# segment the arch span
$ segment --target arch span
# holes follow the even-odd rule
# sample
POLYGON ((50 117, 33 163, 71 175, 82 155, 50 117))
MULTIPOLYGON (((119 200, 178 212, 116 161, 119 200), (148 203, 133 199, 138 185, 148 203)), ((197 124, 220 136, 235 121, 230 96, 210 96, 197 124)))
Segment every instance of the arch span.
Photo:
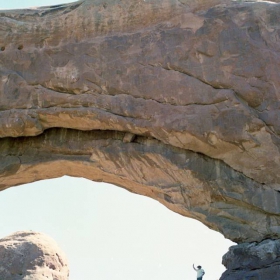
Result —
POLYGON ((0 155, 0 182, 1 190, 11 186, 42 179, 65 175, 78 176, 119 185, 134 192, 155 198, 174 211, 199 220, 211 228, 221 232, 228 238, 239 243, 279 238, 280 232, 279 209, 280 202, 279 103, 280 64, 279 55, 280 5, 275 2, 163 0, 139 1, 129 0, 95 1, 86 0, 64 5, 26 10, 1 11, 0 50, 0 155))

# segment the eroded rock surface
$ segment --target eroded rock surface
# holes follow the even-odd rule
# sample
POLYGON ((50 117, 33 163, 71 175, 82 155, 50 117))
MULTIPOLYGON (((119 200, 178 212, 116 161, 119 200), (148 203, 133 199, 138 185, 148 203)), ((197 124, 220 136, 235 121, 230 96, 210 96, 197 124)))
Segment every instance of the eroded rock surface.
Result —
POLYGON ((198 1, 157 0, 147 1, 83 1, 69 5, 22 11, 2 12, 0 40, 1 78, 1 107, 0 137, 36 136, 53 127, 63 127, 81 130, 109 130, 124 131, 152 137, 166 144, 201 153, 213 158, 222 160, 234 169, 259 182, 280 189, 279 158, 279 71, 279 5, 274 3, 241 3, 221 1, 208 1, 214 6, 208 10, 198 1))
POLYGON ((69 272, 67 261, 65 255, 53 240, 44 234, 30 231, 30 232, 25 231, 21 232, 17 232, 4 238, 0 239, 0 279, 7 280, 67 280, 69 272))
POLYGON ((223 258, 223 263, 227 269, 220 279, 223 280, 251 279, 266 280, 264 279, 278 280, 280 275, 280 240, 265 240, 259 243, 247 243, 234 246, 230 247, 229 251, 223 258))
POLYGON ((37 180, 65 175, 84 177, 92 180, 112 183, 136 193, 146 195, 158 200, 172 210, 198 220, 236 242, 259 242, 265 239, 278 239, 280 235, 280 113, 280 4, 269 2, 202 0, 129 0, 89 1, 27 10, 1 11, 0 46, 0 189, 37 180))
POLYGON ((159 201, 172 210, 179 213, 199 220, 211 228, 221 232, 228 238, 236 242, 260 240, 267 236, 277 238, 279 230, 279 192, 255 181, 234 170, 221 161, 210 158, 201 154, 164 144, 159 140, 138 136, 131 142, 124 141, 127 133, 111 131, 81 131, 65 129, 50 129, 37 137, 5 138, 0 141, 0 148, 4 161, 0 162, 0 167, 3 175, 0 186, 3 188, 10 184, 15 185, 29 182, 31 177, 34 181, 66 175, 86 178, 97 181, 105 181, 125 188, 133 192, 151 197, 159 201))

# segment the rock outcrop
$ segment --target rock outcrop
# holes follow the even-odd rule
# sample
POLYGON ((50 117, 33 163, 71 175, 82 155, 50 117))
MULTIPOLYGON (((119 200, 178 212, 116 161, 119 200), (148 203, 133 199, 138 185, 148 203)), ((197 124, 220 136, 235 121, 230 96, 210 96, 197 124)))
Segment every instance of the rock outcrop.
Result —
POLYGON ((260 242, 266 239, 277 240, 280 236, 280 175, 279 171, 280 155, 280 3, 263 1, 252 2, 221 0, 125 0, 95 1, 87 0, 64 5, 26 10, 1 11, 0 46, 0 189, 33 181, 65 175, 84 177, 92 180, 109 182, 134 192, 152 197, 178 213, 198 220, 236 242, 260 242))
POLYGON ((227 269, 220 279, 223 280, 251 279, 270 279, 274 280, 279 279, 280 273, 280 240, 266 240, 259 243, 245 243, 238 245, 230 247, 229 251, 223 258, 223 263, 227 269))
POLYGON ((54 241, 49 237, 41 233, 33 232, 32 231, 28 232, 24 231, 25 232, 17 232, 4 238, 0 239, 0 279, 7 280, 67 280, 69 272, 67 261, 64 254, 54 241))

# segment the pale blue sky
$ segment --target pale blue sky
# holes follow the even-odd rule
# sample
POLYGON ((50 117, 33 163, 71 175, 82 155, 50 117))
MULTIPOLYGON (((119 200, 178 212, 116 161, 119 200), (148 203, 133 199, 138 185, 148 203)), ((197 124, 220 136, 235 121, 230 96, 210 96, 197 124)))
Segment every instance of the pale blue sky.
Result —
POLYGON ((70 280, 168 280, 172 279, 179 280, 195 279, 195 273, 192 268, 192 263, 201 264, 207 272, 203 280, 217 280, 224 270, 221 261, 222 256, 232 243, 220 234, 210 230, 199 222, 179 215, 169 210, 158 202, 146 197, 134 194, 113 185, 92 182, 85 179, 64 177, 57 179, 47 180, 8 189, 0 193, 0 211, 1 215, 0 236, 2 237, 19 230, 32 230, 46 233, 54 239, 67 255, 70 265, 70 280))
MULTIPOLYGON (((43 232, 49 235, 54 239, 67 255, 70 266, 70 280, 187 280, 196 279, 196 275, 192 268, 192 263, 202 265, 206 272, 204 280, 217 280, 225 268, 221 264, 222 256, 233 243, 218 233, 210 230, 199 222, 181 216, 172 212, 158 202, 142 196, 132 194, 127 191, 115 186, 93 182, 83 179, 64 177, 59 179, 47 180, 8 189, 0 193, 0 211, 1 215, 0 232, 0 238, 13 232, 21 230, 31 230, 43 232)), ((7 9, 54 5, 69 2, 61 0, 0 0, 0 8, 7 9)))

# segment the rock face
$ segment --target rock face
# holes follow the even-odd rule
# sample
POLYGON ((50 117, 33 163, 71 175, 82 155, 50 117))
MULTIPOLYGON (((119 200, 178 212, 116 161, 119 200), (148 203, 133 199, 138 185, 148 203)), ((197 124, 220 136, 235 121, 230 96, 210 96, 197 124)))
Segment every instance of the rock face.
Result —
POLYGON ((256 279, 260 280, 265 279, 278 280, 280 275, 280 240, 266 240, 260 243, 251 243, 237 245, 230 248, 228 253, 223 257, 223 263, 228 270, 222 275, 221 280, 251 279, 256 279))
POLYGON ((236 242, 259 242, 265 239, 278 239, 280 235, 280 175, 279 171, 280 155, 280 4, 274 2, 251 2, 223 0, 123 0, 97 1, 87 0, 64 5, 26 10, 1 11, 0 50, 0 189, 33 181, 65 175, 84 177, 92 180, 109 182, 139 194, 150 196, 178 213, 198 220, 236 242))
POLYGON ((67 280, 69 272, 67 261, 63 252, 61 251, 53 240, 47 236, 43 234, 35 232, 17 232, 9 236, 1 239, 0 240, 0 279, 7 280, 67 280))

